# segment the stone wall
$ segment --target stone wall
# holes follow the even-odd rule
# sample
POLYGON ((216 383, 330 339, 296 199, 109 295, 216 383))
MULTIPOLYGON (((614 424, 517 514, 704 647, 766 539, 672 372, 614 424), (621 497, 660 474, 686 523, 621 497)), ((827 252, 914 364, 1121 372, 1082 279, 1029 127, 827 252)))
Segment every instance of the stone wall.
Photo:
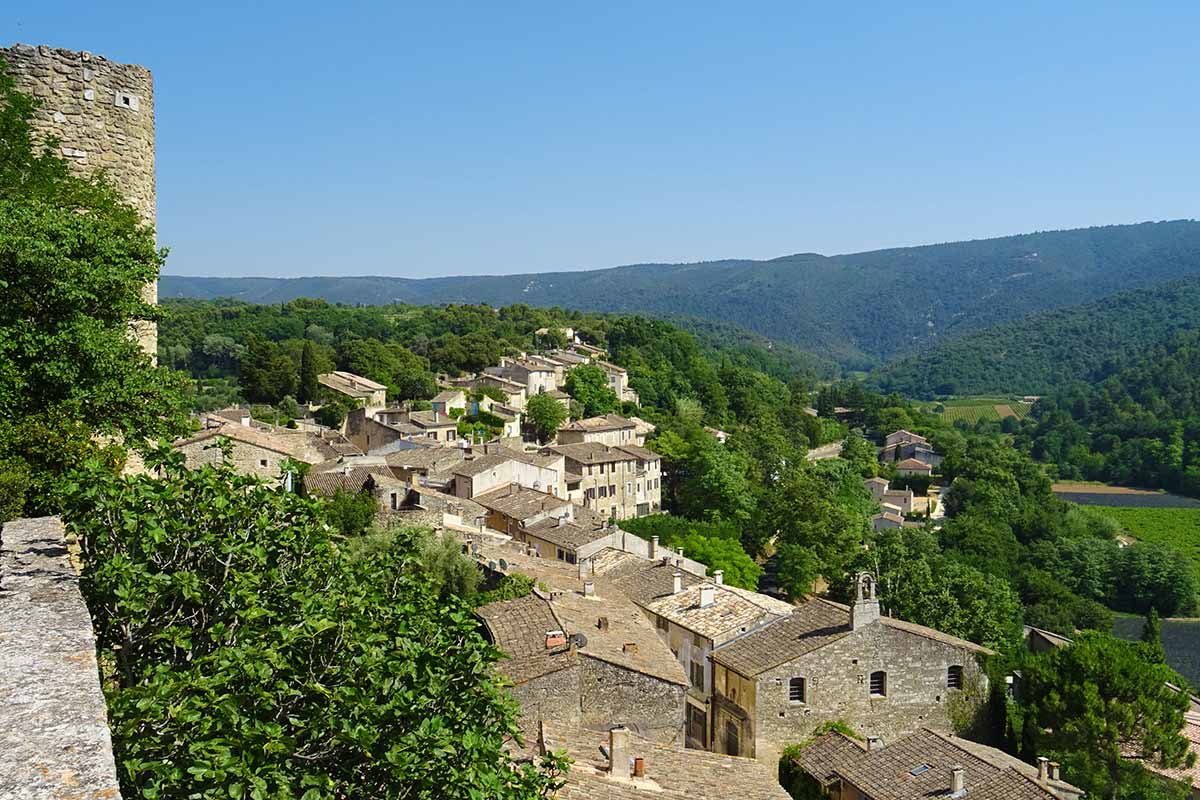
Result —
MULTIPOLYGON (((251 475, 270 481, 279 481, 285 464, 291 458, 280 452, 245 442, 229 440, 232 446, 231 463, 240 474, 251 475)), ((208 438, 198 441, 189 442, 174 448, 184 455, 186 466, 190 469, 197 469, 206 465, 217 465, 222 463, 223 455, 216 438, 208 438)))
POLYGON ((684 723, 685 687, 656 678, 582 653, 579 691, 581 719, 583 726, 606 729, 617 723, 626 725, 639 735, 658 742, 683 744, 684 723))
POLYGON ((578 659, 571 666, 536 677, 510 687, 509 693, 521 705, 521 725, 523 730, 537 730, 537 722, 542 719, 558 721, 565 724, 577 725, 580 720, 579 685, 581 669, 578 659))
MULTIPOLYGON (((986 678, 972 652, 951 644, 875 623, 791 662, 757 676, 751 719, 743 723, 741 739, 743 753, 774 764, 784 746, 805 739, 819 723, 840 719, 865 736, 879 736, 887 743, 922 727, 951 732, 952 693, 962 699, 962 690, 947 688, 947 667, 961 664, 969 694, 982 703, 986 678), (887 697, 875 698, 869 694, 869 675, 878 669, 887 672, 887 697), (802 704, 788 701, 788 679, 794 676, 805 677, 807 697, 802 704), (755 750, 747 752, 752 741, 755 750)), ((714 729, 716 750, 725 752, 725 726, 739 716, 729 703, 718 702, 714 729)))
POLYGON ((0 798, 66 798, 120 800, 105 703, 99 680, 92 623, 67 553, 62 524, 55 518, 12 520, 0 528, 0 798))
MULTIPOLYGON (((141 215, 145 222, 154 226, 156 217, 154 96, 152 75, 145 67, 117 63, 91 53, 17 44, 10 48, 0 48, 0 59, 5 60, 18 88, 41 101, 33 120, 35 132, 43 141, 49 136, 58 139, 59 152, 77 173, 89 175, 101 170, 141 215)), ((153 355, 156 349, 156 326, 138 321, 135 334, 145 350, 153 355)), ((156 284, 148 285, 145 295, 150 302, 157 302, 156 284)))

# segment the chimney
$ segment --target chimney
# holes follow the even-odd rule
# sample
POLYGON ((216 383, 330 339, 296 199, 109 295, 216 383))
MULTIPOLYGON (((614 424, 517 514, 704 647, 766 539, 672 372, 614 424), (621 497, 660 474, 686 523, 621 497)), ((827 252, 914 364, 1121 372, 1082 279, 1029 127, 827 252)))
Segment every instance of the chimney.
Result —
POLYGON ((652 536, 650 540, 648 558, 654 561, 657 557, 657 553, 659 545, 659 536, 652 536))
POLYGON ((622 653, 629 655, 633 655, 638 653, 638 647, 637 643, 633 642, 627 642, 623 644, 622 653))
POLYGON ((673 574, 673 594, 679 594, 683 589, 683 577, 681 572, 677 571, 673 574))
POLYGON ((638 778, 642 778, 645 776, 644 765, 644 758, 639 756, 634 758, 633 777, 638 778))
POLYGON ((711 584, 705 583, 700 586, 699 595, 700 595, 699 604, 699 608, 707 608, 714 604, 715 600, 715 586, 711 584))
POLYGON ((868 752, 874 752, 883 749, 883 741, 881 737, 875 736, 867 736, 867 746, 868 752))
POLYGON ((723 585, 723 570, 718 569, 713 572, 713 577, 717 585, 723 585))
POLYGON ((585 581, 583 585, 583 596, 588 597, 594 596, 595 592, 595 586, 593 581, 585 581))
POLYGON ((623 726, 617 726, 609 730, 609 740, 610 774, 616 778, 630 778, 629 759, 629 730, 623 726))
POLYGON ((1059 770, 1061 765, 1058 762, 1052 761, 1048 763, 1048 773, 1050 781, 1056 781, 1060 780, 1059 770))
POLYGON ((252 424, 252 420, 251 416, 248 412, 244 412, 241 416, 240 421, 241 425, 245 427, 250 427, 252 424))
POLYGON ((1038 757, 1038 780, 1041 782, 1046 782, 1049 778, 1049 759, 1046 757, 1038 757))
POLYGON ((608 617, 599 617, 597 622, 597 626, 598 630, 603 631, 607 631, 609 628, 609 621, 608 617))
POLYGON ((951 797, 959 797, 965 794, 965 770, 961 765, 957 765, 951 768, 951 797))
POLYGON ((857 630, 867 625, 878 622, 881 616, 879 602, 875 592, 875 580, 869 573, 863 572, 857 576, 856 600, 851 610, 851 630, 857 630))
POLYGON ((557 631, 550 631, 546 633, 545 642, 546 649, 551 649, 565 645, 567 642, 565 634, 562 630, 557 631))

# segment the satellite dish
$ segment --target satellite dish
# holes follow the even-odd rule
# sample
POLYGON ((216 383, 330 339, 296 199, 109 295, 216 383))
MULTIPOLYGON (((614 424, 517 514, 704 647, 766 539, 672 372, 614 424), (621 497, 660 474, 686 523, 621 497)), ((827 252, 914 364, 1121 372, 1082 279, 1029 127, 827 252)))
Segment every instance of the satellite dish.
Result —
POLYGON ((574 633, 572 637, 576 647, 581 649, 586 647, 588 641, 586 636, 582 633, 574 633))

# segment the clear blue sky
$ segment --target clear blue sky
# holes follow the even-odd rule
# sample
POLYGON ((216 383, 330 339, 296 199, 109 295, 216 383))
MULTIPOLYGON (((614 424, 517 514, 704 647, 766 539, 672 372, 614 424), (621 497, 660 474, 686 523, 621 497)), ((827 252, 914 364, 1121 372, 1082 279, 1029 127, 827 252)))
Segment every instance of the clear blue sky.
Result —
POLYGON ((4 13, 5 40, 82 49, 151 67, 157 80, 159 242, 172 248, 167 273, 210 275, 379 274, 413 276, 587 268, 638 262, 772 257, 797 252, 835 253, 1059 228, 1200 216, 1198 3, 910 4, 624 2, 554 3, 147 2, 33 5, 4 13))

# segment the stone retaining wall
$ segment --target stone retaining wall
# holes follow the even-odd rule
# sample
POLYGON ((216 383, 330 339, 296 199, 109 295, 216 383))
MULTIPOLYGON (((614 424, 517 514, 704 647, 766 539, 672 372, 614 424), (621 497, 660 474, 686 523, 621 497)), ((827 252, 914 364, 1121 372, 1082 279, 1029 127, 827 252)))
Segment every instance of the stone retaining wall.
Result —
POLYGON ((62 523, 56 518, 11 520, 0 527, 0 798, 114 800, 120 798, 104 698, 100 687, 91 617, 79 589, 78 578, 69 560, 62 523))

